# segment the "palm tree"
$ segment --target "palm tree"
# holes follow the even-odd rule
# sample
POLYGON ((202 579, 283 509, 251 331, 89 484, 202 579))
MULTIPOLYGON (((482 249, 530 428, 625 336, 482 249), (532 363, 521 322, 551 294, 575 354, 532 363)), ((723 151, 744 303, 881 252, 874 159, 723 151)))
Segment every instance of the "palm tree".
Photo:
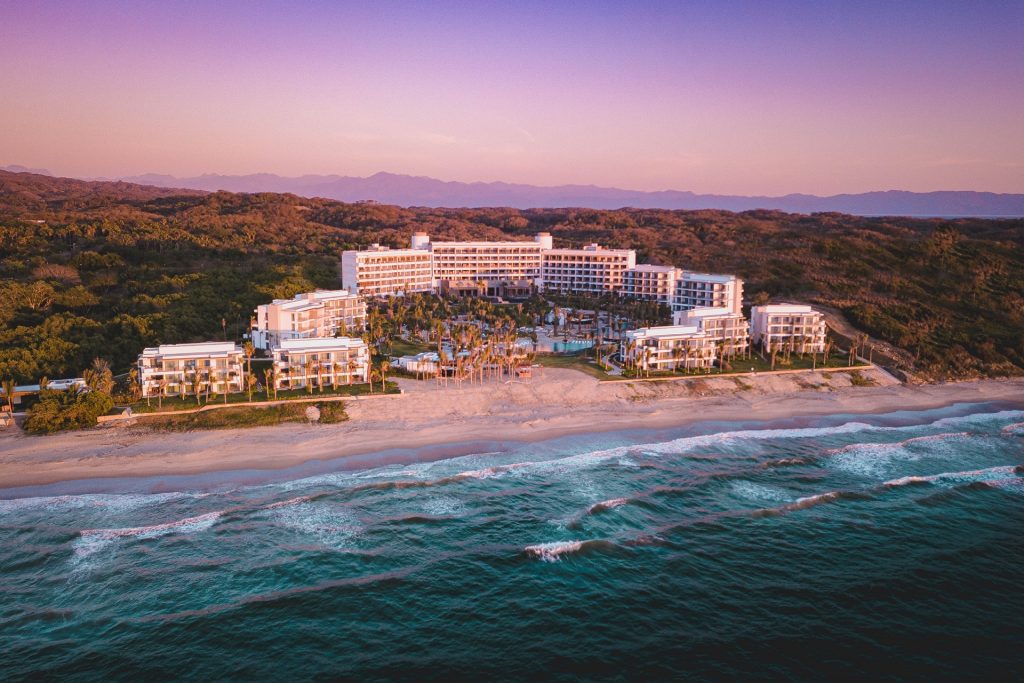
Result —
POLYGON ((264 370, 265 390, 267 400, 271 400, 271 392, 273 389, 276 393, 275 379, 276 381, 274 366, 272 366, 264 370))
POLYGON ((3 388, 5 399, 7 403, 9 411, 13 415, 13 409, 14 403, 13 403, 16 384, 12 378, 8 378, 3 380, 0 384, 3 388))
POLYGON ((255 348, 251 340, 248 340, 243 343, 243 351, 246 362, 246 370, 247 374, 251 373, 251 360, 255 352, 255 348))
POLYGON ((192 390, 196 398, 197 406, 201 406, 201 400, 202 378, 198 371, 194 371, 192 376, 191 385, 192 390))
POLYGON ((158 386, 159 393, 158 394, 158 409, 162 409, 162 399, 165 393, 166 393, 166 389, 169 383, 169 379, 164 378, 159 381, 158 386))
POLYGON ((386 392, 386 374, 390 367, 390 362, 386 359, 382 359, 378 364, 379 377, 381 385, 382 392, 386 392))

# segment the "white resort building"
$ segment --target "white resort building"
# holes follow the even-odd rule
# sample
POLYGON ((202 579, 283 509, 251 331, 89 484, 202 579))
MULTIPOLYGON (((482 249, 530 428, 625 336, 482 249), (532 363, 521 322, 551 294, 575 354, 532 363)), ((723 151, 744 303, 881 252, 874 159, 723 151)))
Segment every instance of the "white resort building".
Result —
POLYGON ((443 292, 461 295, 524 298, 535 290, 600 294, 611 292, 668 305, 675 311, 704 307, 726 307, 739 315, 742 305, 743 281, 735 276, 697 273, 666 266, 636 263, 636 251, 629 249, 609 249, 594 243, 581 248, 554 248, 550 233, 538 233, 533 240, 432 242, 426 233, 418 232, 412 236, 409 249, 390 249, 376 244, 365 250, 343 252, 342 257, 342 284, 348 291, 366 296, 391 295, 407 292, 443 292))
POLYGON ((824 353, 827 329, 823 314, 806 305, 788 304, 772 304, 753 307, 751 313, 751 328, 753 342, 768 352, 784 349, 800 353, 824 353))
POLYGON ((304 388, 308 385, 315 387, 329 387, 366 382, 369 369, 369 356, 367 344, 362 339, 341 337, 337 338, 285 339, 272 349, 275 387, 282 390, 304 388))
POLYGON ((643 371, 668 371, 679 369, 711 368, 715 361, 716 350, 714 340, 697 326, 658 326, 626 331, 620 346, 620 356, 627 367, 633 367, 643 371))
POLYGON ((675 283, 678 271, 675 267, 646 264, 641 264, 627 270, 623 274, 623 283, 621 292, 623 296, 643 300, 654 301, 667 306, 671 306, 673 302, 675 283))
POLYGON ((366 325, 366 306, 363 297, 343 290, 321 290, 300 294, 291 299, 276 299, 269 304, 257 306, 252 323, 251 336, 254 346, 259 349, 269 350, 285 339, 331 337, 337 334, 360 334, 366 325))
POLYGON ((432 253, 426 248, 392 249, 375 244, 365 251, 345 251, 342 256, 342 287, 353 293, 368 296, 382 296, 416 292, 429 292, 435 290, 432 265, 432 253))
POLYGON ((719 308, 727 308, 738 315, 742 312, 743 280, 731 275, 718 275, 683 271, 676 281, 672 307, 674 312, 704 307, 719 308))
POLYGON ((580 249, 552 249, 544 252, 541 276, 544 291, 600 293, 621 291, 624 272, 636 266, 636 255, 634 250, 614 249, 607 249, 596 244, 592 244, 580 249))
POLYGON ((178 395, 184 396, 201 392, 218 393, 243 391, 243 353, 241 348, 232 342, 204 342, 200 343, 170 344, 147 348, 138 356, 138 368, 142 397, 178 395))
MULTIPOLYGON (((543 251, 552 249, 552 239, 549 233, 539 233, 533 241, 490 241, 440 242, 428 243, 433 257, 433 276, 436 287, 443 283, 465 280, 486 280, 505 281, 536 280, 540 277, 543 251)), ((413 238, 420 246, 429 242, 429 237, 423 233, 417 233, 413 238)))
POLYGON ((697 327, 711 338, 722 355, 729 356, 744 354, 748 351, 750 342, 750 330, 748 322, 742 315, 727 308, 702 307, 676 312, 673 316, 674 326, 697 327))

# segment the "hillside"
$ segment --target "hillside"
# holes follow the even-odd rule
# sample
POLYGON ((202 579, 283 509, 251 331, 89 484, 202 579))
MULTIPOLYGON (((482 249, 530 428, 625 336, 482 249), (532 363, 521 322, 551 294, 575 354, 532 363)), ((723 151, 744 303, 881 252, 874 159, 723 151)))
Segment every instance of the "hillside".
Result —
POLYGON ((37 175, 0 173, 0 375, 23 381, 76 374, 96 355, 107 358, 123 372, 144 345, 241 335, 256 304, 310 288, 338 286, 339 251, 376 242, 404 246, 413 230, 427 230, 434 239, 529 237, 538 230, 551 231, 558 245, 577 245, 591 241, 637 249, 639 260, 737 274, 747 279, 747 298, 797 299, 833 306, 863 330, 903 350, 903 365, 929 379, 1024 374, 1024 220, 866 218, 837 214, 798 215, 774 212, 542 209, 408 209, 370 203, 354 204, 282 194, 243 194, 176 191, 124 183, 85 182, 37 175))

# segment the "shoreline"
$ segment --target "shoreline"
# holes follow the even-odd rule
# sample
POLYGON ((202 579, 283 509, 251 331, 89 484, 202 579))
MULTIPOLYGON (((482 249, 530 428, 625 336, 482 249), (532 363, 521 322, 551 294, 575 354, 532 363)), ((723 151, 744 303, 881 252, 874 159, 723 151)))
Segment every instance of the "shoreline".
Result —
POLYGON ((0 432, 0 498, 6 490, 105 479, 173 477, 232 472, 289 470, 329 463, 336 469, 365 460, 367 467, 410 461, 394 455, 428 448, 437 451, 433 460, 456 456, 467 444, 541 442, 574 435, 675 428, 715 421, 764 421, 838 414, 874 414, 942 408, 958 403, 1005 403, 1024 407, 1024 379, 986 380, 937 385, 904 385, 877 369, 865 372, 878 385, 867 387, 850 386, 848 377, 839 372, 828 379, 799 374, 746 378, 746 389, 727 378, 712 378, 683 383, 604 383, 574 370, 548 369, 529 383, 468 385, 463 387, 436 387, 433 382, 398 380, 406 393, 346 404, 351 420, 333 425, 290 424, 255 428, 184 432, 156 432, 128 422, 82 431, 40 437, 0 432))

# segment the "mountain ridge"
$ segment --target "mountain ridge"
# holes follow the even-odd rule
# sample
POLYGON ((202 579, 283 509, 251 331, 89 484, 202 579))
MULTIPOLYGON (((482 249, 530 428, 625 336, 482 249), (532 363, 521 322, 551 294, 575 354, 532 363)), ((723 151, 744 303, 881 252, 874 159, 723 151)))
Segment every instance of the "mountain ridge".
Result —
POLYGON ((751 195, 702 194, 681 190, 640 191, 594 185, 575 184, 541 186, 519 183, 445 181, 429 177, 379 172, 367 177, 309 174, 291 177, 268 173, 233 175, 211 173, 185 178, 164 174, 147 174, 117 178, 127 182, 206 191, 259 192, 282 192, 333 199, 346 202, 371 201, 407 207, 464 208, 506 207, 523 209, 573 207, 599 209, 637 208, 698 210, 715 209, 738 211, 765 209, 807 214, 829 212, 865 215, 1024 217, 1024 194, 960 191, 913 192, 901 190, 885 190, 824 196, 796 193, 779 196, 751 195))

